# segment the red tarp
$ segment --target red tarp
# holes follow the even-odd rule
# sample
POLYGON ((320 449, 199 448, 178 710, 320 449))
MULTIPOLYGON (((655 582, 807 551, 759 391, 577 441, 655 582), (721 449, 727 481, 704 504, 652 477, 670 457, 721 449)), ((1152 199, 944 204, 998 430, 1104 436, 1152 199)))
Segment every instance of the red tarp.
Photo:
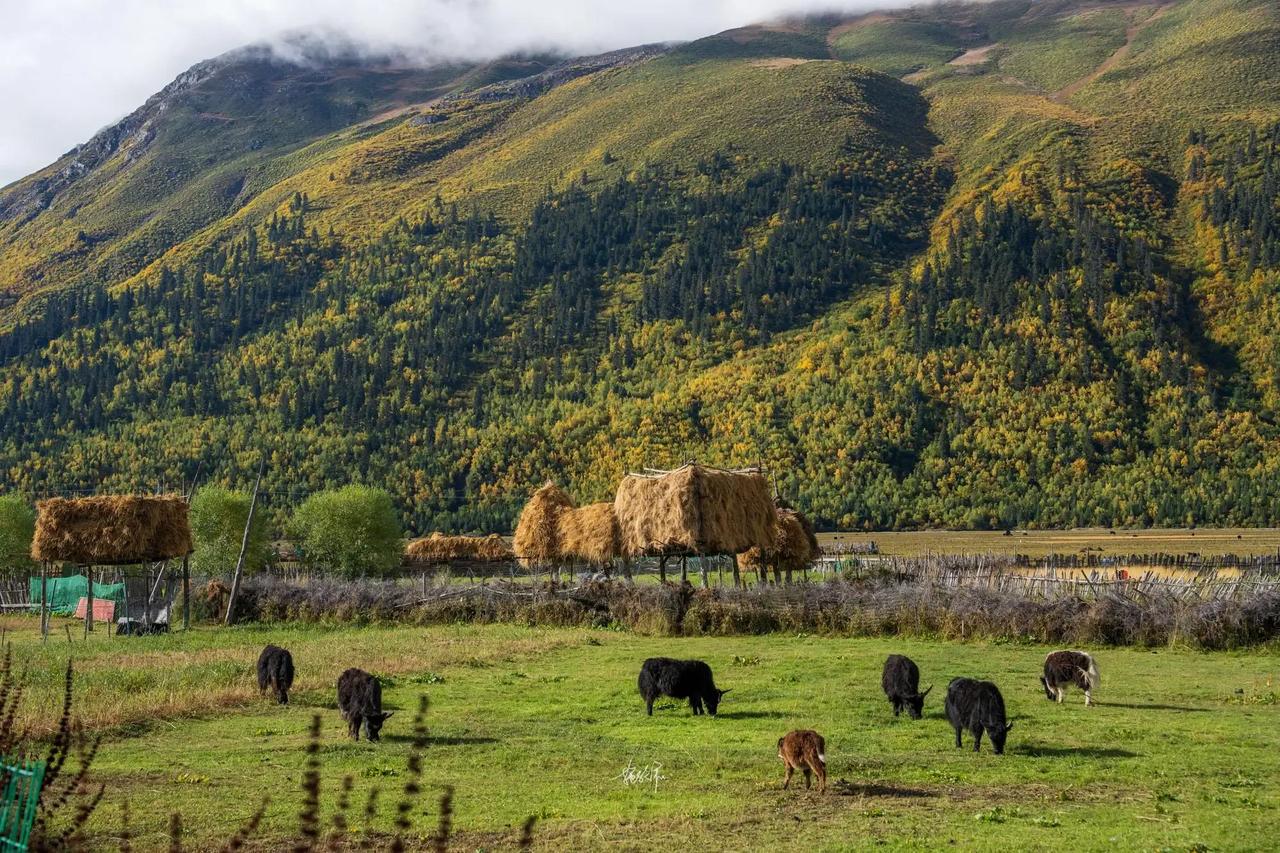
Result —
MULTIPOLYGON (((115 601, 94 598, 93 616, 95 621, 110 622, 114 619, 115 601)), ((87 597, 80 597, 74 614, 76 618, 85 619, 87 610, 87 597)))

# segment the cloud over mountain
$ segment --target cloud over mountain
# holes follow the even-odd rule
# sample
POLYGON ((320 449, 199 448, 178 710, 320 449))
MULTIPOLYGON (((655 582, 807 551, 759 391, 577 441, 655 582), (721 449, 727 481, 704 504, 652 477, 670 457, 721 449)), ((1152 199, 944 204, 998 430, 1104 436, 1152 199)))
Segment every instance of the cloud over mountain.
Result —
POLYGON ((586 0, 388 0, 355 4, 342 0, 228 0, 172 3, 165 0, 119 0, 110 4, 89 0, 22 0, 5 11, 5 26, 0 29, 0 91, 5 94, 6 116, 0 124, 0 186, 40 168, 105 125, 121 117, 193 63, 247 43, 263 41, 283 42, 287 33, 307 31, 379 51, 395 51, 417 59, 490 58, 516 51, 554 50, 576 55, 649 42, 692 39, 735 26, 784 16, 837 9, 844 11, 905 4, 886 0, 654 0, 644 3, 586 0))

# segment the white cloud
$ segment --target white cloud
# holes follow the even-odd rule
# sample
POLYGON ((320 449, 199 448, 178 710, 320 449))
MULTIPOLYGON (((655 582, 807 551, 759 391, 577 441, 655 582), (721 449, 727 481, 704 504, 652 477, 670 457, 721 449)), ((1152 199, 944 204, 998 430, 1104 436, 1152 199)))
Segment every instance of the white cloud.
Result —
POLYGON ((579 55, 649 42, 687 40, 745 24, 798 13, 836 9, 853 10, 904 4, 889 0, 487 0, 180 0, 0 0, 0 187, 42 167, 101 128, 123 116, 193 63, 247 43, 275 39, 283 32, 312 29, 341 34, 373 49, 399 49, 423 58, 487 58, 526 49, 559 49, 579 55))

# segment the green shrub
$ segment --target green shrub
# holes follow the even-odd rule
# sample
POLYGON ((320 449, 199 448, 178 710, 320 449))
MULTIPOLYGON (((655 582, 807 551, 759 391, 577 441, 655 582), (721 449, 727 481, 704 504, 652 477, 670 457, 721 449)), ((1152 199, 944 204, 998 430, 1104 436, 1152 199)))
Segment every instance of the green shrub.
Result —
POLYGON ((35 514, 31 506, 19 495, 0 495, 0 568, 23 568, 31 566, 30 549, 34 532, 35 514))
MULTIPOLYGON (((241 547, 252 497, 246 493, 213 486, 205 486, 198 490, 192 500, 190 514, 191 526, 195 541, 193 564, 198 572, 208 575, 225 575, 234 571, 241 547)), ((266 516, 257 511, 251 528, 245 559, 245 571, 252 572, 263 568, 271 558, 266 516)))
POLYGON ((316 493, 303 502, 294 513, 290 531, 296 539, 303 560, 310 566, 347 577, 388 575, 401 564, 404 546, 399 519, 388 493, 379 489, 357 485, 350 485, 337 490, 316 493))

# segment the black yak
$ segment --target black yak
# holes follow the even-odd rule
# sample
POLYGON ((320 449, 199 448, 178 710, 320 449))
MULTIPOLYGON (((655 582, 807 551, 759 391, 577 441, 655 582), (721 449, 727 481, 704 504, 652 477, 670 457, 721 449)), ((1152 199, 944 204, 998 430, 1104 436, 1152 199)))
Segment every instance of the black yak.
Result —
POLYGON ((288 692, 292 685, 294 677, 294 666, 291 653, 287 650, 269 643, 263 650, 257 662, 257 676, 260 691, 265 691, 269 688, 273 690, 278 703, 283 705, 288 704, 288 692))
POLYGON ((696 660, 676 660, 668 658, 651 658, 644 661, 638 680, 639 691, 646 703, 648 715, 652 715, 654 702, 660 695, 680 699, 687 698, 695 716, 702 714, 704 703, 708 713, 715 717, 721 698, 729 691, 716 689, 711 669, 705 662, 696 660))
POLYGON ((1066 687, 1073 684, 1084 690, 1086 707, 1091 705, 1091 692, 1099 683, 1099 674, 1096 663, 1090 654, 1078 651, 1063 650, 1051 652, 1046 658, 1044 664, 1044 673, 1041 680, 1046 696, 1049 700, 1061 703, 1065 697, 1066 687))
POLYGON ((962 747, 962 731, 968 728, 974 739, 974 752, 979 751, 984 728, 990 738, 995 754, 1003 754, 1007 734, 1014 724, 1006 722, 1005 706, 1001 693, 994 683, 967 678, 957 678, 950 681, 945 702, 946 715, 955 731, 956 748, 962 747))
POLYGON ((826 778, 825 739, 814 730, 794 730, 778 740, 778 755, 783 760, 786 770, 784 781, 784 790, 788 788, 795 769, 801 769, 805 778, 806 789, 810 788, 812 775, 817 775, 819 792, 826 791, 826 778))
POLYGON ((923 692, 919 692, 919 669, 911 659, 902 655, 892 654, 886 659, 882 673, 882 689, 892 704, 894 715, 898 716, 902 710, 906 710, 912 719, 921 719, 924 699, 931 690, 931 686, 923 692))
POLYGON ((351 737, 358 740, 362 721, 369 741, 376 743, 379 739, 379 731, 384 723, 394 712, 382 713, 380 682, 377 678, 358 668, 350 668, 343 672, 337 681, 338 693, 338 707, 348 724, 351 737))

